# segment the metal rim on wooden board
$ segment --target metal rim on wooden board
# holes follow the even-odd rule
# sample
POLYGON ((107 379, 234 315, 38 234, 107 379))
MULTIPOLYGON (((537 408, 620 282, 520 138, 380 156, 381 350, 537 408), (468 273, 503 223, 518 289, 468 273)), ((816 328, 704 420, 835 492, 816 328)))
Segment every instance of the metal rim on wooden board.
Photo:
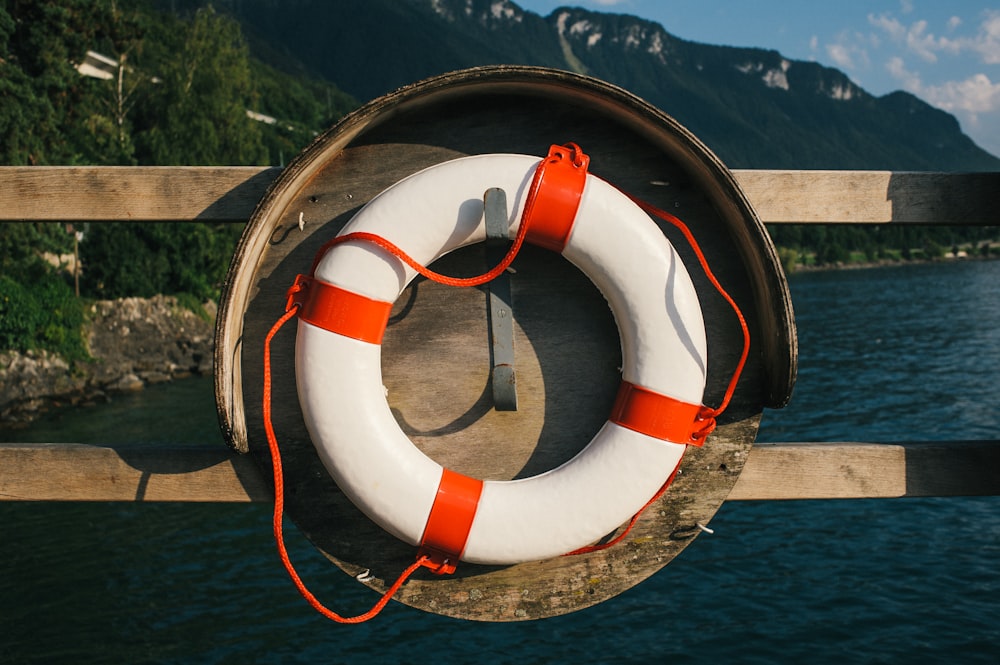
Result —
MULTIPOLYGON (((763 407, 784 405, 795 381, 796 355, 794 323, 785 279, 770 239, 728 170, 707 148, 669 116, 619 88, 588 77, 545 68, 502 66, 462 70, 423 81, 366 104, 321 136, 283 171, 259 204, 242 237, 228 275, 220 307, 216 340, 216 395, 221 425, 230 447, 259 456, 262 469, 271 472, 259 413, 263 335, 284 310, 285 292, 297 273, 306 271, 317 248, 378 192, 419 169, 463 155, 504 152, 544 155, 549 145, 576 141, 591 155, 592 172, 635 196, 678 215, 692 228, 713 270, 743 309, 751 328, 751 357, 732 403, 705 447, 690 449, 671 490, 644 514, 626 541, 606 551, 506 567, 464 565, 450 578, 418 574, 395 597, 405 604, 449 616, 492 621, 535 619, 581 609, 615 596, 661 569, 702 531, 735 483, 755 436, 763 407)), ((514 290, 519 386, 525 391, 515 414, 492 411, 483 376, 488 375, 482 292, 443 292, 430 282, 415 282, 396 304, 383 347, 383 371, 398 420, 419 447, 440 463, 476 477, 510 478, 533 474, 562 462, 589 439, 588 429, 603 421, 615 389, 617 333, 604 302, 590 283, 552 254, 528 248, 515 264, 514 290)), ((350 575, 370 571, 363 583, 379 591, 413 560, 413 549, 381 531, 347 501, 324 472, 305 431, 295 395, 293 363, 294 331, 276 337, 272 365, 287 370, 274 378, 275 425, 284 453, 287 512, 316 547, 350 575)), ((672 228, 664 228, 697 282, 709 336, 709 381, 704 402, 717 403, 739 352, 741 335, 727 306, 714 297, 687 245, 672 228)), ((486 265, 481 250, 466 249, 440 260, 442 272, 473 274, 486 265)))

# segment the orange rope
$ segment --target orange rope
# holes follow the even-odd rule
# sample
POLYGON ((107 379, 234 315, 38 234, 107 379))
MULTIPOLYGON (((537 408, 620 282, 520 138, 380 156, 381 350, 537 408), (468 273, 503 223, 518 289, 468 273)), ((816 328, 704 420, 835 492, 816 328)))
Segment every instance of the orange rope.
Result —
POLYGON ((510 248, 500 263, 486 273, 477 276, 466 278, 451 277, 431 270, 415 260, 395 244, 381 236, 366 232, 355 232, 335 237, 325 243, 317 253, 310 271, 310 275, 314 274, 322 258, 329 249, 344 242, 355 240, 368 242, 379 247, 400 259, 417 272, 431 280, 448 286, 459 287, 473 287, 488 283, 503 273, 511 264, 521 249, 528 230, 528 224, 547 161, 542 159, 535 171, 522 214, 517 234, 510 248))
POLYGON ((674 215, 631 196, 629 197, 645 211, 658 217, 676 227, 684 236, 695 253, 706 276, 717 291, 732 308, 739 322, 743 337, 743 345, 741 355, 720 405, 710 410, 712 416, 718 416, 725 410, 730 402, 748 358, 750 346, 750 338, 748 326, 742 313, 735 301, 721 285, 710 268, 706 259, 699 245, 687 225, 674 215))
MULTIPOLYGON (((264 368, 263 413, 266 434, 272 458, 275 492, 273 528, 281 561, 299 592, 315 610, 324 616, 339 623, 361 623, 376 616, 411 575, 430 560, 423 554, 402 573, 370 611, 354 617, 344 617, 327 608, 308 590, 291 563, 284 543, 282 521, 284 497, 283 476, 280 453, 271 420, 271 381, 270 346, 272 339, 281 327, 297 313, 299 305, 293 304, 272 327, 265 339, 264 368)), ((504 272, 511 264, 522 247, 528 228, 526 221, 530 216, 547 160, 542 160, 534 174, 517 234, 509 250, 501 262, 488 272, 475 277, 459 278, 444 275, 431 270, 420 264, 399 247, 383 237, 368 232, 355 232, 335 237, 324 244, 317 253, 310 271, 313 276, 321 259, 330 248, 345 242, 355 240, 372 243, 397 257, 423 276, 448 286, 465 287, 477 286, 489 282, 504 272)), ((730 403, 749 354, 750 341, 748 326, 742 313, 735 301, 717 280, 690 229, 677 217, 636 198, 629 196, 640 208, 675 226, 683 235, 693 250, 710 282, 731 307, 739 320, 744 340, 742 352, 719 407, 705 407, 706 415, 714 418, 722 413, 730 403)), ((656 493, 632 518, 622 533, 606 543, 581 548, 566 555, 575 555, 607 549, 621 542, 630 532, 646 509, 661 498, 675 478, 680 468, 679 464, 656 493)))
POLYGON ((678 465, 653 497, 651 497, 643 507, 635 513, 624 530, 618 535, 610 541, 596 545, 586 546, 567 553, 562 556, 569 556, 599 551, 607 549, 621 542, 633 528, 642 514, 653 504, 663 496, 675 478, 680 468, 680 461, 678 461, 678 465))
POLYGON ((263 414, 266 434, 272 459, 275 494, 273 521, 273 530, 280 558, 285 569, 303 598, 318 612, 327 618, 339 623, 354 624, 367 621, 379 614, 392 597, 409 577, 429 559, 425 556, 421 556, 403 572, 369 611, 355 617, 345 617, 329 609, 309 591, 295 569, 289 557, 283 535, 283 519, 284 497, 283 471, 278 443, 273 428, 271 418, 271 377, 270 346, 273 338, 283 325, 297 314, 298 304, 288 310, 271 328, 265 339, 263 393, 263 414))
MULTIPOLYGON (((740 309, 734 300, 721 285, 711 270, 699 245, 687 225, 674 215, 636 198, 625 194, 645 211, 662 219, 677 228, 683 235, 693 250, 707 277, 719 294, 723 297, 733 310, 739 322, 743 337, 743 346, 741 355, 720 405, 714 408, 705 407, 708 416, 713 418, 719 415, 726 409, 732 398, 748 357, 750 345, 750 338, 748 326, 740 309)), ((584 547, 566 554, 566 556, 588 553, 607 549, 621 542, 628 535, 644 512, 664 495, 679 471, 680 462, 673 472, 653 497, 635 514, 622 532, 610 541, 601 544, 584 547)))

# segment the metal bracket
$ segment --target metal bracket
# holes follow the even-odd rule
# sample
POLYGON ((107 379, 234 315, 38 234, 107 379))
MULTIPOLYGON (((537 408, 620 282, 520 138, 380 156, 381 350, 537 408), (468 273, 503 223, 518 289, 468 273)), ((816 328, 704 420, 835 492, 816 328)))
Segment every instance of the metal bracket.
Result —
MULTIPOLYGON (((517 398, 514 362, 512 297, 509 272, 505 272, 487 284, 489 300, 488 318, 489 330, 490 354, 492 364, 491 379, 494 406, 497 411, 517 411, 517 398)), ((487 239, 486 244, 486 255, 489 268, 499 264, 506 254, 509 237, 509 224, 505 191, 499 188, 489 188, 484 195, 484 209, 487 239)))

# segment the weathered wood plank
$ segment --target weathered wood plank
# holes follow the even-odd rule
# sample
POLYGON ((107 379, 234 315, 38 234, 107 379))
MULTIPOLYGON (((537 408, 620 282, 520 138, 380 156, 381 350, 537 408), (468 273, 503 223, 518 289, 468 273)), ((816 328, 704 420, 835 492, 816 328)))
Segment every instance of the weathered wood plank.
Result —
MULTIPOLYGON (((881 498, 946 496, 1000 496, 1000 441, 958 441, 950 442, 888 443, 781 443, 754 445, 739 479, 727 499, 731 501, 762 500, 881 498)), ((93 446, 77 444, 0 444, 0 501, 61 501, 270 502, 272 493, 252 457, 204 447, 93 446)))
MULTIPOLYGON (((107 221, 171 221, 188 220, 245 222, 280 169, 276 167, 0 167, 0 220, 17 221, 76 220, 107 221)), ((733 174, 764 223, 812 223, 997 224, 996 205, 1000 182, 1000 173, 932 173, 860 171, 734 170, 733 174)))
POLYGON ((764 223, 897 223, 914 224, 987 225, 999 223, 996 210, 1000 188, 1000 173, 938 173, 922 172, 735 170, 734 175, 764 223))
POLYGON ((832 499, 1000 495, 1000 441, 947 441, 907 443, 788 443, 755 445, 728 500, 832 499))
POLYGON ((235 455, 223 449, 191 446, 156 447, 140 446, 100 446, 77 444, 14 444, 0 444, 0 500, 13 501, 28 500, 32 501, 223 502, 271 501, 274 493, 263 480, 254 461, 248 456, 235 455))
POLYGON ((0 167, 0 219, 18 221, 186 221, 191 220, 245 222, 268 186, 282 169, 275 167, 179 167, 0 167))

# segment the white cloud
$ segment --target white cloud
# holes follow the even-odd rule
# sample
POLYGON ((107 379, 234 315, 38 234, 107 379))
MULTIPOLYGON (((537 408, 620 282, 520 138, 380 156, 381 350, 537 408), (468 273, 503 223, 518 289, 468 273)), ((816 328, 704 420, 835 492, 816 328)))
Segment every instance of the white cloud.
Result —
POLYGON ((931 104, 956 115, 966 132, 983 148, 995 155, 1000 155, 1000 82, 994 84, 986 74, 976 74, 966 80, 949 82, 938 86, 926 86, 921 96, 931 104))
POLYGON ((892 41, 905 46, 909 50, 928 62, 937 62, 939 52, 958 53, 963 47, 962 39, 954 40, 944 37, 938 37, 928 30, 928 22, 924 20, 918 20, 907 26, 895 18, 884 14, 879 16, 869 15, 868 20, 871 25, 884 31, 892 41))
POLYGON ((906 35, 906 44, 909 49, 928 62, 937 62, 937 57, 935 51, 938 50, 938 44, 933 35, 926 33, 927 21, 923 20, 919 20, 911 26, 906 35))
POLYGON ((851 57, 849 48, 843 44, 828 44, 826 48, 828 56, 840 67, 849 70, 855 68, 853 60, 851 57))
POLYGON ((978 73, 963 81, 951 81, 935 86, 927 86, 923 88, 923 96, 929 103, 951 112, 965 112, 974 116, 979 114, 1000 111, 1000 82, 994 84, 986 74, 978 73))
POLYGON ((901 9, 902 14, 908 14, 913 11, 914 7, 912 0, 900 0, 901 9))
POLYGON ((914 94, 919 94, 923 88, 919 73, 909 71, 906 67, 904 60, 898 56, 893 56, 886 65, 886 68, 892 77, 897 80, 904 89, 914 94))
MULTIPOLYGON (((986 64, 1000 64, 1000 11, 992 10, 985 12, 976 34, 971 36, 963 35, 952 38, 936 35, 928 29, 928 22, 924 20, 917 20, 907 26, 896 18, 887 14, 875 15, 871 13, 868 17, 869 24, 882 31, 894 42, 901 45, 927 62, 937 62, 939 54, 958 55, 962 53, 974 53, 986 64)), ((946 23, 949 32, 954 33, 963 23, 960 17, 952 16, 946 23)))
POLYGON ((969 48, 981 56, 985 64, 1000 64, 1000 11, 987 11, 985 15, 978 34, 968 42, 969 48))
POLYGON ((884 30, 894 41, 903 41, 907 32, 906 27, 897 19, 884 14, 879 16, 868 14, 868 22, 873 26, 884 30))
MULTIPOLYGON (((868 45, 878 46, 870 38, 857 32, 853 33, 844 31, 837 35, 835 41, 826 45, 825 49, 828 56, 839 67, 845 70, 852 71, 867 69, 871 66, 868 51, 868 45)), ((815 49, 815 44, 811 40, 811 44, 815 49)))

